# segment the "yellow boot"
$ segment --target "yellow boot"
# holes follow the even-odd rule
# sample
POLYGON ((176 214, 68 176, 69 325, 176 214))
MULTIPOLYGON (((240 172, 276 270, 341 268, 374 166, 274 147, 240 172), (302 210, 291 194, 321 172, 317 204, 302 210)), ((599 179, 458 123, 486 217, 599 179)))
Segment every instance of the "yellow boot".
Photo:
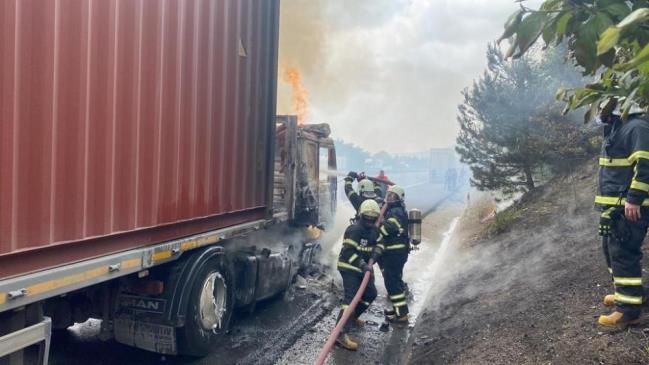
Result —
POLYGON ((613 328, 624 329, 630 325, 636 324, 640 323, 640 319, 638 316, 634 316, 617 311, 613 311, 610 315, 601 315, 599 318, 598 323, 603 326, 613 328))
POLYGON ((348 350, 355 351, 357 350, 359 345, 357 341, 347 334, 343 333, 344 334, 340 334, 336 341, 337 344, 344 348, 348 350))

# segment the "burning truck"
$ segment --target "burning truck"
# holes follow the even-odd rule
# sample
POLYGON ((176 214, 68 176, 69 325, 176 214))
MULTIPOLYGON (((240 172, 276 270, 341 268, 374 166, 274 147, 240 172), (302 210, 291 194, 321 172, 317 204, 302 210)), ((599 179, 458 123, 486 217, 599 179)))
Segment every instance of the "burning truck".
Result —
POLYGON ((50 332, 93 318, 102 318, 102 337, 161 354, 205 355, 228 328, 233 310, 283 293, 299 270, 310 264, 318 249, 318 226, 325 224, 336 209, 336 178, 320 171, 336 171, 336 153, 326 125, 298 125, 296 116, 275 117, 279 0, 37 2, 3 1, 0 96, 0 364, 47 363, 50 332))

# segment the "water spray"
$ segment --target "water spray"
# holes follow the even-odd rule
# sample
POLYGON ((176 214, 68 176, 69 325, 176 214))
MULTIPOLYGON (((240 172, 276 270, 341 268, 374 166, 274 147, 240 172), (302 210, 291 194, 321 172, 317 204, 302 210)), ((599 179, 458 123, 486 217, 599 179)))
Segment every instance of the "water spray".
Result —
MULTIPOLYGON (((379 178, 368 176, 363 172, 362 172, 358 174, 360 175, 358 176, 362 176, 362 179, 367 179, 373 182, 378 183, 385 184, 389 186, 396 185, 395 183, 389 180, 384 180, 379 178)), ((348 174, 337 170, 320 169, 320 174, 323 174, 331 176, 344 177, 348 176, 348 174)))

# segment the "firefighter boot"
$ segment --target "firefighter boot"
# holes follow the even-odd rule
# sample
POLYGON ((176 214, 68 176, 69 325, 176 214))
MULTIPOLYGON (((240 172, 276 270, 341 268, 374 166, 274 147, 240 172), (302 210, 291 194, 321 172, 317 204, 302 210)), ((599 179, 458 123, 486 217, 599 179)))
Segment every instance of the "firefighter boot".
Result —
POLYGON ((356 318, 354 321, 354 325, 359 328, 365 327, 366 321, 359 318, 356 318))
POLYGON ((402 316, 397 316, 396 314, 393 316, 389 316, 387 317, 388 321, 394 324, 400 324, 405 325, 409 324, 409 316, 410 315, 406 314, 402 316))
POLYGON ((603 326, 613 328, 624 329, 630 325, 636 324, 640 323, 640 319, 638 315, 632 315, 634 314, 619 312, 617 310, 608 315, 601 315, 599 318, 598 323, 603 326))
POLYGON ((336 341, 337 344, 346 349, 351 351, 355 351, 357 350, 359 345, 357 341, 352 338, 352 337, 345 333, 341 333, 343 334, 340 334, 336 341))

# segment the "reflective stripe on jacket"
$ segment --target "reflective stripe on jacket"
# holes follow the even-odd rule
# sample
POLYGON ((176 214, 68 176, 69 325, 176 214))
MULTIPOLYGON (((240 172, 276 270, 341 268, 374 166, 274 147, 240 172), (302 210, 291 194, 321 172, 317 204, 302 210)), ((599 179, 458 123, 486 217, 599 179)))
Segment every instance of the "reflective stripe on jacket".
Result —
POLYGON ((381 255, 385 247, 383 243, 383 238, 378 229, 374 226, 366 229, 361 222, 356 222, 348 227, 344 234, 342 248, 338 258, 337 268, 343 270, 349 270, 358 272, 362 272, 362 268, 368 263, 370 257, 374 252, 377 257, 381 255))
POLYGON ((408 216, 404 206, 402 205, 398 205, 389 208, 385 213, 384 218, 379 229, 384 238, 386 252, 392 252, 400 250, 408 250, 409 248, 408 216))
POLYGON ((607 127, 599 161, 600 167, 598 193, 595 203, 599 205, 623 205, 626 201, 639 205, 649 205, 649 202, 645 202, 649 194, 649 121, 645 120, 645 116, 631 116, 627 122, 622 122, 618 117, 612 125, 607 127))

